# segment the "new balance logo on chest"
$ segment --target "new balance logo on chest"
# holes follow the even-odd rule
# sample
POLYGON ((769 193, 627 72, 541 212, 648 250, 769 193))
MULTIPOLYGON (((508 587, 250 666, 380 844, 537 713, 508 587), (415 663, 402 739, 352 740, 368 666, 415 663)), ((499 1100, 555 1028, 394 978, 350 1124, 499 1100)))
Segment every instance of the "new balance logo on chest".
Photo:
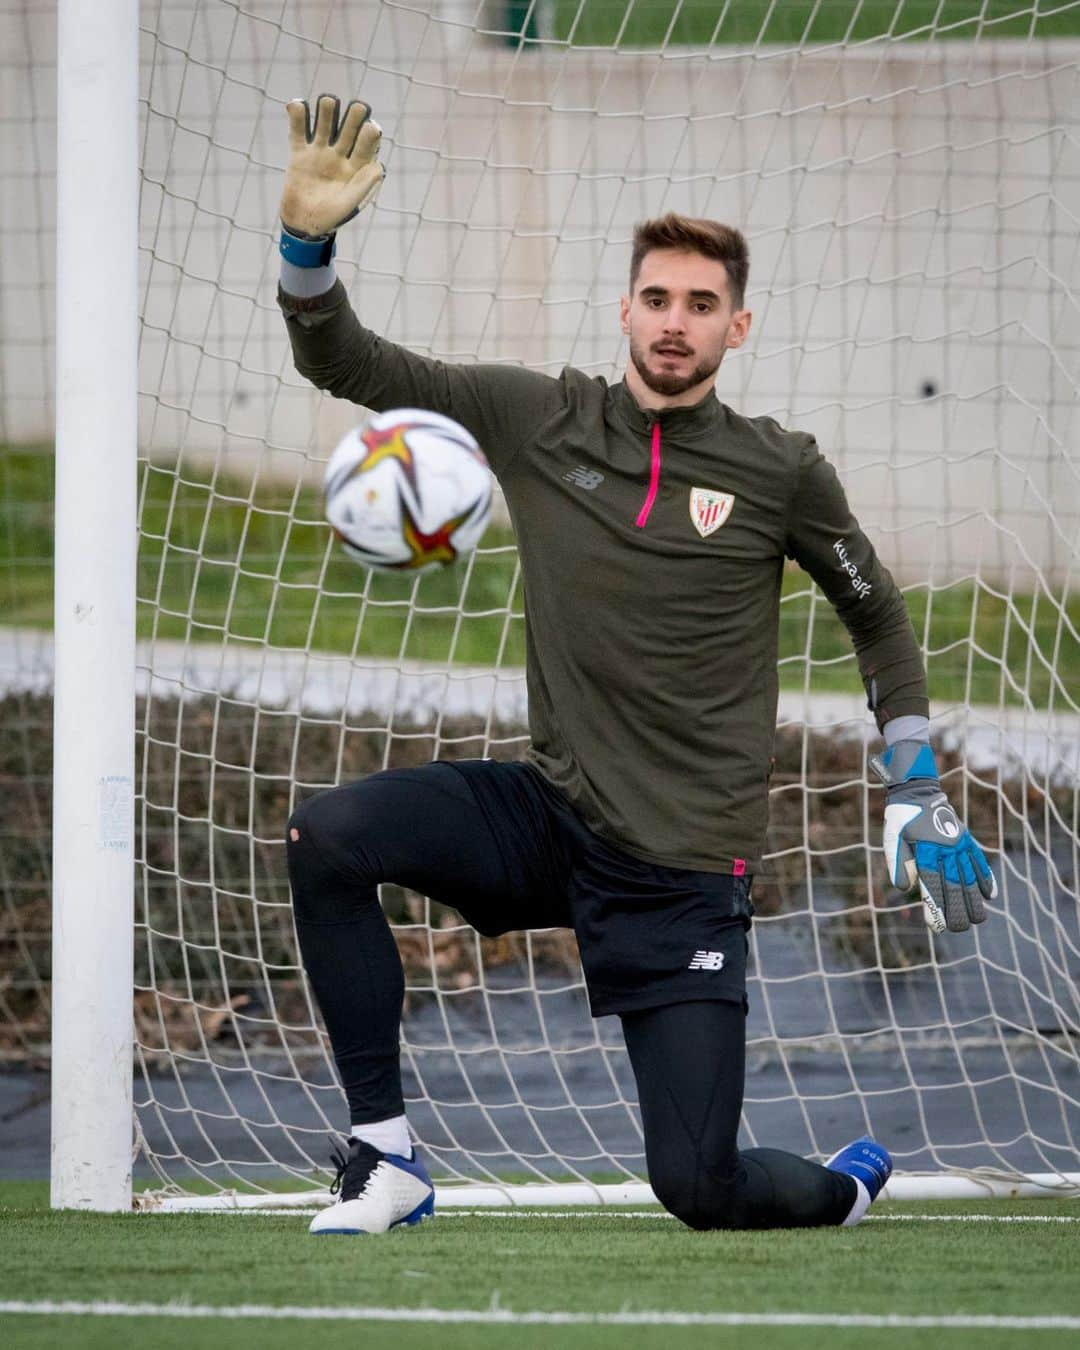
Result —
POLYGON ((604 479, 604 475, 598 471, 580 465, 566 472, 563 476, 564 480, 587 490, 594 490, 604 479))
POLYGON ((696 970, 718 971, 723 968, 725 958, 723 951, 700 950, 695 952, 687 969, 696 970))

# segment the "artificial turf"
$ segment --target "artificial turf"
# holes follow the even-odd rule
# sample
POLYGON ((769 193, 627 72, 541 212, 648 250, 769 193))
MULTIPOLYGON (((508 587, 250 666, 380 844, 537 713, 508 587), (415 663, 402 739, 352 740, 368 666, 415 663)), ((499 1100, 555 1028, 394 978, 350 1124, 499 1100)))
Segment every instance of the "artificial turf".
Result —
MULTIPOLYGON (((101 1215, 48 1209, 45 1187, 0 1183, 0 1300, 55 1301, 330 1308, 456 1309, 586 1313, 741 1313, 1044 1316, 1080 1316, 1080 1288, 1075 1278, 1080 1203, 1070 1199, 887 1204, 857 1229, 695 1234, 672 1219, 590 1211, 573 1214, 456 1215, 448 1210, 428 1224, 374 1238, 310 1238, 303 1215, 101 1215), (941 1214, 1025 1218, 1030 1222, 940 1221, 941 1214)), ((745 1345, 751 1338, 765 1347, 908 1347, 934 1336, 951 1349, 1027 1344, 1066 1345, 1077 1330, 850 1328, 803 1326, 758 1328, 681 1325, 490 1325, 371 1321, 185 1320, 1 1313, 6 1346, 60 1341, 81 1346, 151 1344, 197 1350, 237 1339, 269 1348, 315 1338, 320 1346, 547 1346, 745 1345)))

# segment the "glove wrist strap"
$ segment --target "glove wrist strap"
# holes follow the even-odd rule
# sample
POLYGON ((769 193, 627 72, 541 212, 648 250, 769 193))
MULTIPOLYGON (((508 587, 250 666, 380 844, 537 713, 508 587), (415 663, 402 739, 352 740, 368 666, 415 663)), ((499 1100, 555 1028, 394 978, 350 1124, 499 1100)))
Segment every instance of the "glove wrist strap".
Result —
POLYGON ((871 757, 870 764, 881 781, 890 789, 908 785, 918 782, 939 784, 939 775, 933 751, 927 742, 904 740, 890 745, 882 754, 871 757))
POLYGON ((326 235, 315 237, 300 236, 290 231, 283 225, 281 231, 279 250, 282 257, 294 266, 307 269, 325 267, 333 260, 336 252, 336 233, 332 232, 326 235))

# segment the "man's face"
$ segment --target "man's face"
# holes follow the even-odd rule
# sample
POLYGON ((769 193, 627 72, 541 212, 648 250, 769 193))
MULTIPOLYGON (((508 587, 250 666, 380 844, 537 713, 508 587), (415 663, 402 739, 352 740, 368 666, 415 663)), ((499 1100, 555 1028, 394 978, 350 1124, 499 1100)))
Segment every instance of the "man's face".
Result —
POLYGON ((713 382, 726 350, 741 345, 750 329, 750 312, 732 309, 725 265, 696 253, 672 249, 655 249, 644 255, 632 296, 621 298, 621 326, 630 339, 630 360, 645 387, 665 398, 674 398, 699 389, 702 397, 713 382))

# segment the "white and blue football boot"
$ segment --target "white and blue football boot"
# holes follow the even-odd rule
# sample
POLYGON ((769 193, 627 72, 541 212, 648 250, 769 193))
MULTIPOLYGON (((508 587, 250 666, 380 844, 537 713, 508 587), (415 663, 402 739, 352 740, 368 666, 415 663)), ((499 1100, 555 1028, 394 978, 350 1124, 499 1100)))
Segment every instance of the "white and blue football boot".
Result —
POLYGON ((863 1136, 846 1145, 825 1162, 824 1167, 850 1176, 860 1187, 858 1199, 845 1222, 845 1226, 853 1225, 859 1221, 887 1183, 893 1169, 892 1157, 883 1146, 868 1136, 863 1136))
POLYGON ((336 1145, 331 1156, 337 1168, 337 1176, 329 1190, 338 1196, 336 1202, 314 1217, 308 1231, 314 1234, 380 1234, 400 1225, 413 1225, 434 1214, 434 1189, 430 1177, 414 1151, 411 1158, 383 1153, 361 1139, 349 1138, 347 1155, 336 1145))

